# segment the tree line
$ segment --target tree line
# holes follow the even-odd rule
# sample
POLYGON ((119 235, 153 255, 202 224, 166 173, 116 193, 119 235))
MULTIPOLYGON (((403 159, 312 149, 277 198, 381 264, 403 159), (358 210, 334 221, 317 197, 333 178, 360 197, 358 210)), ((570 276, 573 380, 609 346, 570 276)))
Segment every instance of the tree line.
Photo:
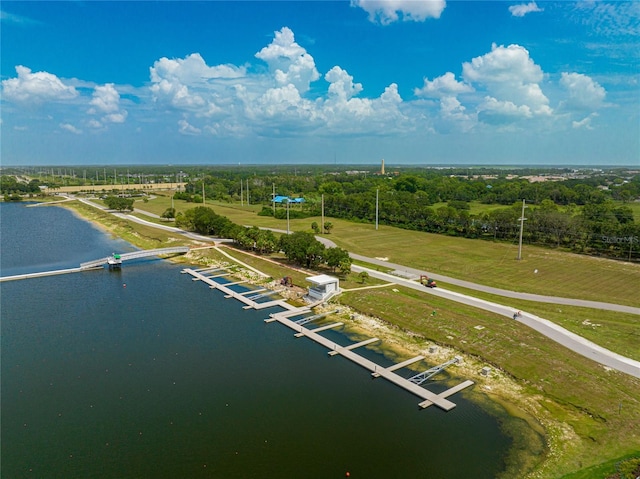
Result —
MULTIPOLYGON (((564 181, 531 182, 527 179, 502 170, 488 170, 482 174, 463 174, 463 170, 416 170, 398 175, 375 175, 364 172, 352 173, 323 171, 302 175, 264 173, 246 178, 236 171, 206 175, 188 185, 183 195, 199 195, 204 187, 206 198, 230 202, 247 202, 264 205, 259 214, 285 218, 285 208, 271 203, 273 194, 304 197, 305 203, 289 210, 291 218, 320 216, 323 201, 325 216, 372 223, 376 220, 376 196, 378 200, 378 220, 380 224, 446 235, 514 242, 519 235, 522 199, 527 205, 523 235, 524 243, 566 249, 578 253, 633 260, 640 259, 640 227, 629 204, 640 199, 640 174, 623 170, 570 176, 567 169, 559 172, 567 175, 564 181), (496 206, 485 212, 470 214, 470 202, 496 206)), ((535 174, 535 169, 526 173, 535 174)))
POLYGON ((281 250, 288 260, 307 268, 314 269, 320 266, 326 266, 343 274, 350 272, 352 261, 347 250, 336 247, 328 248, 314 237, 313 233, 306 232, 295 232, 289 235, 283 234, 279 238, 270 230, 261 229, 257 227, 244 227, 233 222, 226 217, 219 215, 210 207, 200 206, 178 213, 175 218, 176 226, 205 235, 215 236, 232 239, 236 246, 261 254, 270 254, 281 250))

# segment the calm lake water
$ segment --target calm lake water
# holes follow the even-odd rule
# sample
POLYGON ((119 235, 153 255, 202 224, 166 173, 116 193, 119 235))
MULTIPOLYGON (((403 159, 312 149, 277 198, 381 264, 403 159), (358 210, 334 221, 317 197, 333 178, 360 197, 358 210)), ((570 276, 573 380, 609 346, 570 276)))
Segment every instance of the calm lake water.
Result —
MULTIPOLYGON (((434 407, 418 411, 419 398, 381 379, 373 381, 368 372, 341 357, 329 358, 322 347, 306 339, 296 339, 287 327, 262 322, 272 311, 243 310, 241 304, 180 273, 180 267, 158 260, 126 262, 121 272, 97 271, 1 283, 2 478, 341 478, 348 472, 352 478, 422 478, 473 479, 493 478, 503 471, 511 440, 500 430, 499 421, 459 394, 451 398, 458 406, 448 414, 434 407)), ((26 208, 24 204, 0 204, 1 275, 74 267, 80 262, 135 248, 115 240, 58 207, 26 208)), ((366 353, 383 364, 385 359, 373 352, 366 353)))

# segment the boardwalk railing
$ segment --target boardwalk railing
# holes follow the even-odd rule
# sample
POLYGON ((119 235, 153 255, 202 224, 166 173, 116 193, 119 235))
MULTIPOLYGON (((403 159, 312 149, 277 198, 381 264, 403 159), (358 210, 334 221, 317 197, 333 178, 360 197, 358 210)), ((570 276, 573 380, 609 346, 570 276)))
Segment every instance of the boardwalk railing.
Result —
MULTIPOLYGON (((178 247, 173 247, 148 250, 137 251, 129 253, 120 254, 120 260, 124 261, 146 257, 167 254, 187 253, 190 248, 185 246, 178 247)), ((88 269, 107 264, 111 256, 106 257, 83 263, 80 266, 81 269, 88 269)))

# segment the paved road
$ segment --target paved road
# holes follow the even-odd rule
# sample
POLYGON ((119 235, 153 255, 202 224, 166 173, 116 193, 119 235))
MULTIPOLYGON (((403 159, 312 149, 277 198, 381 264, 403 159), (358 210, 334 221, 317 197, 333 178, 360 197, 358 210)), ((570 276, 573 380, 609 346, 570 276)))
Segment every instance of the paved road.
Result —
MULTIPOLYGON (((151 222, 129 214, 115 212, 103 206, 84 198, 76 198, 80 201, 88 205, 111 213, 114 215, 123 219, 133 221, 137 223, 153 227, 174 233, 183 235, 191 239, 199 241, 215 243, 218 242, 229 242, 230 240, 201 235, 174 227, 151 222)), ((136 209, 133 211, 152 217, 161 218, 157 215, 143 210, 136 209)))
MULTIPOLYGON (((640 362, 625 357, 600 346, 545 319, 523 311, 517 321, 537 331, 558 343, 574 351, 603 365, 640 378, 640 362)), ((433 288, 428 288, 413 280, 403 278, 353 264, 352 268, 354 272, 366 271, 370 276, 461 303, 508 317, 512 318, 517 309, 513 307, 479 299, 471 296, 447 290, 441 287, 433 288)))
MULTIPOLYGON (((556 342, 572 350, 605 366, 625 373, 640 378, 640 362, 623 356, 602 347, 545 319, 523 311, 517 321, 537 331, 556 342)), ((400 271, 411 277, 418 277, 422 274, 427 274, 434 279, 472 289, 511 298, 600 309, 639 314, 640 309, 627 306, 598 302, 514 292, 490 287, 424 271, 378 259, 350 253, 351 258, 400 271)), ((365 271, 371 276, 478 308, 512 318, 517 309, 513 307, 487 301, 441 288, 427 288, 414 280, 403 278, 353 264, 352 270, 356 272, 365 271)), ((220 241, 172 227, 146 221, 134 216, 120 213, 113 213, 122 218, 180 234, 202 241, 220 241)), ((328 247, 336 247, 335 243, 322 236, 316 238, 328 247)), ((82 198, 82 202, 101 209, 105 208, 82 198)), ((273 229, 275 232, 286 233, 286 231, 273 229)), ((139 209, 139 213, 150 214, 139 209)))
MULTIPOLYGON (((575 352, 593 360, 603 365, 640 378, 640 362, 618 354, 600 346, 548 320, 523 311, 516 320, 575 352)), ((616 304, 522 293, 493 288, 424 271, 378 259, 350 253, 353 259, 379 265, 401 272, 409 277, 419 278, 420 274, 426 274, 434 279, 462 286, 466 288, 490 293, 510 298, 584 307, 640 314, 640 309, 616 304)), ((487 301, 441 288, 427 288, 414 280, 404 278, 356 265, 351 268, 355 272, 366 271, 371 276, 485 310, 512 318, 517 308, 487 301)), ((318 236, 318 240, 330 248, 336 244, 324 237, 318 236)))
POLYGON ((349 254, 354 259, 375 264, 396 270, 406 272, 410 275, 418 278, 422 274, 426 274, 431 278, 440 281, 474 290, 516 299, 547 303, 593 308, 635 314, 640 315, 640 308, 617 304, 551 296, 517 292, 487 286, 462 280, 401 265, 377 259, 355 254, 349 254))
MULTIPOLYGON (((496 288, 479 284, 442 275, 375 258, 368 257, 354 253, 350 253, 351 258, 361 261, 381 266, 405 273, 407 277, 413 277, 417 279, 422 275, 427 275, 437 281, 440 281, 474 290, 516 299, 555 304, 583 307, 635 314, 640 315, 640 308, 618 304, 560 297, 518 292, 496 288)), ((328 247, 336 247, 335 243, 325 237, 317 236, 316 238, 328 247)))

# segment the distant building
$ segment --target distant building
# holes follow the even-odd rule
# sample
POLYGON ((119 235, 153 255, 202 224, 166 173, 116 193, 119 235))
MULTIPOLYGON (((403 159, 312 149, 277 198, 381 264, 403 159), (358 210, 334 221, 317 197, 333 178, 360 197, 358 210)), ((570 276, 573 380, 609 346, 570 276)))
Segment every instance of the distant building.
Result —
POLYGON ((304 198, 291 198, 287 196, 283 196, 279 195, 273 198, 273 203, 281 204, 283 203, 300 204, 305 202, 304 198))
POLYGON ((381 175, 385 175, 385 170, 384 159, 382 159, 381 162, 381 169, 380 173, 381 175))

